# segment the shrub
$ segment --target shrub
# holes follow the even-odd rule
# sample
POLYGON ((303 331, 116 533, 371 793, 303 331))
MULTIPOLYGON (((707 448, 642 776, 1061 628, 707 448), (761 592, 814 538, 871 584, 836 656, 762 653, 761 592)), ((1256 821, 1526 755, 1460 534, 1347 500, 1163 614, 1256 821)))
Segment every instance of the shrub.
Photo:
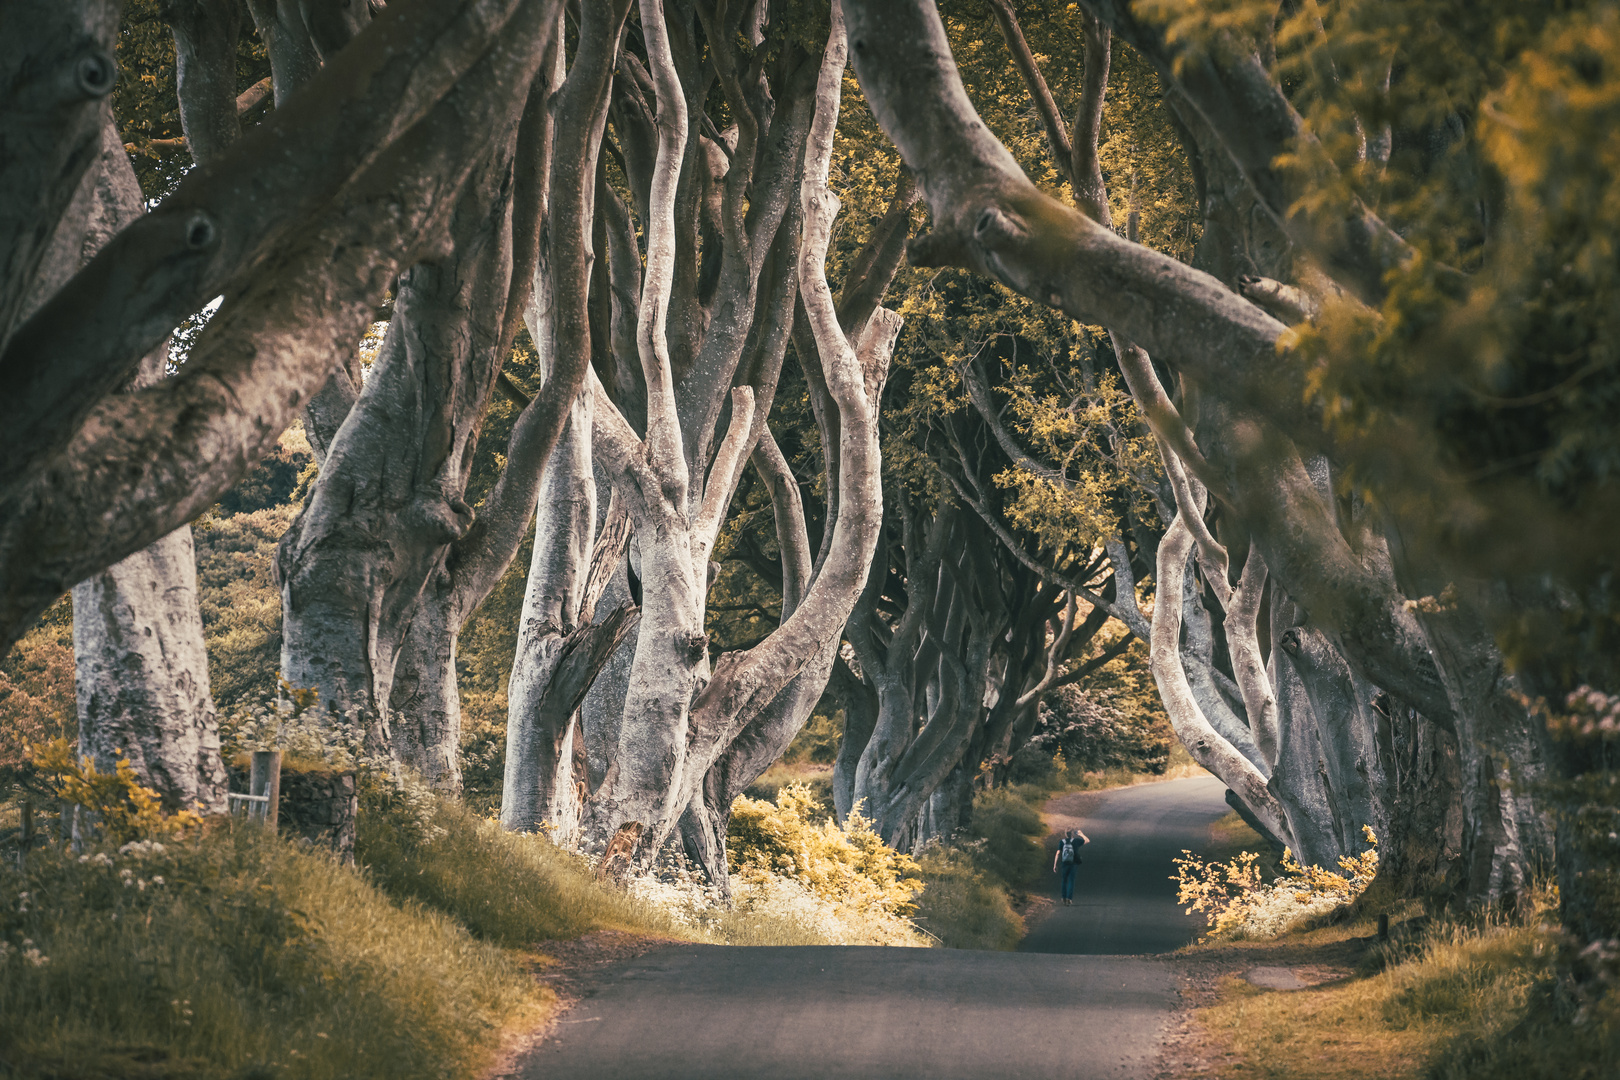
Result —
POLYGON ((1267 885, 1258 865, 1260 855, 1245 851, 1226 863, 1210 863, 1186 850, 1175 860, 1179 903, 1187 904, 1187 914, 1204 914, 1213 936, 1227 938, 1272 938, 1315 916, 1326 914, 1353 901, 1373 882, 1378 868, 1377 838, 1369 826, 1362 827, 1370 847, 1360 855, 1340 858, 1340 873, 1314 866, 1302 867, 1289 851, 1282 859, 1283 876, 1267 885))
POLYGON ((979 793, 975 799, 968 829, 970 836, 957 839, 972 852, 974 865, 1004 887, 1022 889, 1038 878, 1050 860, 1041 843, 1048 831, 1038 809, 1027 797, 1029 793, 1016 786, 979 793))
POLYGON ((947 840, 929 845, 918 857, 925 887, 918 902, 916 921, 947 948, 1012 949, 1024 933, 1024 921, 1014 910, 1008 894, 1022 891, 1041 874, 1048 860, 1041 841, 1048 830, 1035 805, 1049 790, 1039 785, 1018 785, 977 793, 968 826, 947 840))
POLYGON ((272 579, 276 545, 297 514, 296 506, 285 505, 199 521, 194 530, 199 608, 203 623, 212 691, 222 711, 275 694, 282 639, 281 592, 272 579))
POLYGON ((100 831, 116 845, 157 837, 177 837, 202 824, 202 819, 190 810, 181 809, 171 814, 164 814, 158 792, 140 783, 123 750, 118 750, 118 759, 112 772, 102 774, 88 757, 80 758, 66 739, 58 738, 37 749, 33 756, 33 766, 51 781, 55 796, 64 802, 81 808, 100 831))
POLYGON ((1011 907, 1006 889, 977 867, 972 852, 933 844, 918 857, 924 888, 914 920, 945 948, 1012 950, 1024 934, 1024 922, 1011 907))
POLYGON ((1156 713, 1128 711, 1126 706, 1135 704, 1134 698, 1125 703, 1105 688, 1081 688, 1070 684, 1047 694, 1039 707, 1036 729, 1025 749, 1014 757, 1014 780, 1039 779, 1034 775, 1022 775, 1038 768, 1037 759, 1061 754, 1069 770, 1083 772, 1123 769, 1133 772, 1160 774, 1166 772, 1173 736, 1166 719, 1156 713))
POLYGON ((812 893, 833 903, 876 908, 895 916, 913 911, 913 900, 921 890, 916 862, 886 846, 857 808, 850 813, 842 829, 828 817, 819 826, 810 819, 818 807, 808 787, 792 783, 780 789, 774 804, 743 797, 735 801, 727 837, 727 852, 734 874, 748 882, 774 875, 798 881, 812 893))
POLYGON ((249 513, 289 503, 300 484, 301 475, 307 467, 314 466, 314 455, 301 424, 296 423, 282 434, 275 449, 258 461, 243 479, 221 496, 217 506, 226 515, 249 513))
POLYGON ((815 814, 823 817, 834 816, 835 810, 831 772, 814 765, 792 764, 779 761, 770 767, 745 789, 744 794, 751 799, 774 804, 781 790, 789 785, 798 784, 808 788, 815 814))
POLYGON ((25 634, 7 656, 0 657, 0 770, 26 767, 27 745, 43 743, 54 738, 75 738, 77 733, 77 707, 75 691, 75 662, 72 647, 70 601, 65 597, 50 608, 38 624, 25 634))

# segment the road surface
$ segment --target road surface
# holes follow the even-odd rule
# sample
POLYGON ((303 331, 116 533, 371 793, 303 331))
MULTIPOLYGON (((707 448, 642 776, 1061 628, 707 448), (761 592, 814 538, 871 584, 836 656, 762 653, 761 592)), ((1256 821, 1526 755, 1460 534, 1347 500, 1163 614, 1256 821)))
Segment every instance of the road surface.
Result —
MULTIPOLYGON (((1208 842, 1210 824, 1230 811, 1224 800, 1225 786, 1212 776, 1197 777, 1107 791, 1077 823, 1094 842, 1082 848, 1073 908, 1059 906, 1032 928, 1018 948, 1023 952, 1107 955, 1169 952, 1192 941, 1203 924, 1199 918, 1186 916, 1176 903, 1171 860, 1185 850, 1202 851, 1208 842)), ((1065 828, 1072 822, 1063 812, 1066 803, 1083 802, 1083 795, 1056 800, 1055 828, 1065 828)), ((1046 875, 1053 902, 1059 899, 1059 875, 1046 875)))
POLYGON ((1175 907, 1168 859, 1182 848, 1202 846, 1210 822, 1227 812, 1220 783, 1199 777, 1105 792, 1083 825, 1095 843, 1086 848, 1076 908, 1059 908, 1033 930, 1026 951, 1013 953, 925 949, 829 947, 763 948, 672 945, 615 966, 593 981, 581 1002, 562 1019, 555 1035, 528 1053, 515 1074, 527 1080, 719 1080, 761 1077, 773 1080, 968 1080, 1027 1077, 1042 1080, 1129 1080, 1147 1075, 1176 992, 1174 971, 1161 959, 1096 954, 1104 948, 1128 955, 1172 948, 1190 940, 1193 928, 1175 907))

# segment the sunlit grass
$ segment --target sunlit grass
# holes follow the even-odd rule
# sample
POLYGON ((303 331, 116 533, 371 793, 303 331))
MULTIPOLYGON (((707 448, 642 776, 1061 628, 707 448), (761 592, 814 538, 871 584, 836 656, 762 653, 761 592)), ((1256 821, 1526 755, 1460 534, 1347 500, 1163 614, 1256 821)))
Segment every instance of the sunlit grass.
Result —
MULTIPOLYGON (((1234 975, 1221 981, 1218 1003, 1199 1012, 1200 1023, 1233 1058, 1218 1074, 1225 1080, 1305 1080, 1381 1080, 1408 1077, 1441 1080, 1592 1080, 1620 1075, 1620 1006, 1613 991, 1578 1015, 1560 985, 1559 939, 1544 921, 1553 917, 1548 892, 1538 905, 1511 920, 1487 914, 1412 923, 1424 927, 1404 936, 1397 920, 1395 945, 1368 944, 1359 963, 1342 978, 1300 991, 1265 991, 1234 975)), ((1314 951, 1373 938, 1377 924, 1367 919, 1224 949, 1244 964, 1308 964, 1314 951)), ((1222 947, 1203 946, 1192 951, 1220 955, 1222 947)), ((1416 904, 1399 914, 1413 915, 1416 904)))
POLYGON ((506 1030, 541 1021, 552 999, 507 952, 474 938, 451 918, 412 902, 397 902, 331 857, 295 848, 251 826, 217 828, 210 836, 167 844, 164 852, 144 858, 101 851, 80 860, 70 852, 36 852, 26 872, 0 870, 0 928, 9 947, 0 963, 0 1075, 62 1077, 137 1076, 472 1077, 487 1063, 506 1030))

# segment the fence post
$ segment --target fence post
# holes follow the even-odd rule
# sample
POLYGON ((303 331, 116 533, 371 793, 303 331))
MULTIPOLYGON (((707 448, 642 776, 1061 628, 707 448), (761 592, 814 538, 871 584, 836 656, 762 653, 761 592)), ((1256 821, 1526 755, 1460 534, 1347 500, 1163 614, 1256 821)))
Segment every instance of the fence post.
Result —
POLYGON ((250 775, 250 794, 267 796, 261 814, 263 819, 272 830, 278 826, 279 810, 280 778, 282 755, 280 751, 256 751, 252 753, 250 775))

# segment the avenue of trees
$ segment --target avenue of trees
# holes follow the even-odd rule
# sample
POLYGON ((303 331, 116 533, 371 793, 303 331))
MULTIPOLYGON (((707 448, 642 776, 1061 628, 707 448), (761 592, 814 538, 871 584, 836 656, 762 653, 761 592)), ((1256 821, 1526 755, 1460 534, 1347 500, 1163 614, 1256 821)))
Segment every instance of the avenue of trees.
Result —
POLYGON ((1309 864, 1329 865, 1377 832, 1388 895, 1510 902, 1556 872, 1567 927, 1583 940, 1620 934, 1610 740, 1620 719, 1615 559, 1620 368, 1613 342, 1620 13, 1613 4, 927 0, 393 0, 0 0, 0 633, 6 710, 20 717, 63 679, 61 597, 69 592, 79 748, 105 764, 121 750, 169 803, 224 809, 218 712, 287 682, 364 727, 369 744, 450 794, 498 779, 502 825, 650 863, 678 847, 723 885, 729 807, 817 714, 842 716, 832 795, 840 817, 858 805, 889 844, 910 851, 963 825, 975 791, 1005 780, 1052 694, 1092 686, 1135 713, 1161 715, 1249 821, 1309 864), (252 564, 236 603, 199 602, 198 577, 252 564))

